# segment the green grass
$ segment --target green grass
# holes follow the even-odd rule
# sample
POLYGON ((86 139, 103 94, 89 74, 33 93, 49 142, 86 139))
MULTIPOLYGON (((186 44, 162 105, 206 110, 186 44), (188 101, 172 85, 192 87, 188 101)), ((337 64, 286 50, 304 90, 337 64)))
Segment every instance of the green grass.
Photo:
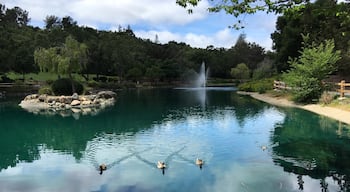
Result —
MULTIPOLYGON (((25 80, 27 81, 29 80, 45 82, 48 81, 53 81, 58 79, 58 75, 53 73, 44 72, 43 72, 36 73, 31 73, 25 74, 25 80)), ((7 77, 14 80, 18 80, 23 78, 23 75, 18 73, 13 72, 9 72, 5 74, 7 75, 7 77)), ((77 74, 73 74, 74 79, 78 80, 79 81, 84 81, 84 79, 81 75, 77 74)), ((69 77, 66 75, 61 75, 62 79, 64 77, 69 77)))
POLYGON ((350 98, 348 97, 343 98, 342 100, 336 99, 335 99, 329 104, 325 106, 328 106, 340 109, 347 111, 350 111, 350 98))
POLYGON ((263 78, 265 79, 253 80, 240 84, 238 87, 239 90, 242 91, 254 92, 265 93, 265 92, 273 89, 273 82, 275 78, 263 78))

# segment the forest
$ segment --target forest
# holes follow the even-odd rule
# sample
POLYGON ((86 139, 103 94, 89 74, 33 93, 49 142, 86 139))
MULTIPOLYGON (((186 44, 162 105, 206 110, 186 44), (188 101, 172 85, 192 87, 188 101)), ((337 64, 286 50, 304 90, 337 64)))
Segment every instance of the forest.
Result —
POLYGON ((286 10, 277 19, 275 32, 271 36, 273 43, 273 51, 267 51, 258 44, 246 41, 245 34, 241 34, 234 45, 230 48, 222 48, 209 45, 204 49, 200 48, 194 48, 186 44, 173 41, 163 44, 159 43, 156 36, 153 40, 137 38, 130 26, 113 31, 99 30, 84 26, 79 26, 71 16, 60 18, 51 14, 43 18, 46 25, 42 28, 31 26, 28 12, 19 7, 8 8, 0 3, 0 70, 1 82, 6 80, 5 73, 14 72, 22 74, 36 73, 50 69, 40 67, 34 57, 36 51, 55 48, 57 55, 69 38, 86 46, 86 55, 78 68, 69 72, 81 74, 87 81, 93 77, 97 80, 107 81, 103 76, 115 76, 118 80, 158 82, 173 82, 184 81, 194 76, 199 69, 203 61, 209 69, 211 78, 227 79, 239 77, 232 77, 231 69, 241 65, 245 64, 249 70, 247 78, 258 79, 287 71, 291 68, 289 60, 298 57, 304 44, 302 36, 307 35, 311 43, 320 43, 330 39, 334 40, 335 49, 340 51, 341 58, 336 64, 335 74, 349 76, 350 66, 350 7, 348 3, 338 3, 332 0, 320 0, 295 6, 286 10))

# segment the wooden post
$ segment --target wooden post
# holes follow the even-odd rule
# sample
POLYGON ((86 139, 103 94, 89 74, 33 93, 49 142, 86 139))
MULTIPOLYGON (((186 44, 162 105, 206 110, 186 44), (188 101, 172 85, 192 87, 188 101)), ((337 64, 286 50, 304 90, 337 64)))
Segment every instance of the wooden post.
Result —
POLYGON ((345 94, 345 80, 342 80, 340 84, 340 97, 344 97, 345 96, 344 92, 345 94))

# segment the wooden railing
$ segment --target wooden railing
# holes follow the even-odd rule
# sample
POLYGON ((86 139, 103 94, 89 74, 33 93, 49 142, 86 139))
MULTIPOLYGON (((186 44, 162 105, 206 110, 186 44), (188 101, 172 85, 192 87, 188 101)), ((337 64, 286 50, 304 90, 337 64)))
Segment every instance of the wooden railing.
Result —
POLYGON ((275 90, 290 90, 291 88, 292 87, 288 87, 286 83, 282 81, 276 81, 275 79, 274 84, 275 85, 273 85, 275 90))
POLYGON ((339 94, 340 92, 340 97, 344 97, 345 95, 345 93, 350 93, 350 90, 347 90, 346 87, 350 87, 350 83, 346 83, 345 80, 342 80, 341 82, 336 85, 339 85, 340 87, 340 89, 338 89, 339 94))

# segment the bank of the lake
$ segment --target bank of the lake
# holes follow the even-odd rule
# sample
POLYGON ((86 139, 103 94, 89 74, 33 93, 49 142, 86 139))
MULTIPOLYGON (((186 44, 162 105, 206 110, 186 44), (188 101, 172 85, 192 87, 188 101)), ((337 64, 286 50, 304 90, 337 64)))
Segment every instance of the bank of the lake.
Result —
POLYGON ((302 105, 294 103, 294 102, 284 98, 275 97, 269 94, 260 94, 256 92, 245 92, 239 91, 236 93, 244 95, 249 95, 254 98, 261 101, 274 105, 286 107, 295 107, 310 111, 320 115, 326 116, 344 123, 350 124, 350 112, 343 110, 331 107, 326 106, 322 106, 318 104, 312 104, 302 105))

